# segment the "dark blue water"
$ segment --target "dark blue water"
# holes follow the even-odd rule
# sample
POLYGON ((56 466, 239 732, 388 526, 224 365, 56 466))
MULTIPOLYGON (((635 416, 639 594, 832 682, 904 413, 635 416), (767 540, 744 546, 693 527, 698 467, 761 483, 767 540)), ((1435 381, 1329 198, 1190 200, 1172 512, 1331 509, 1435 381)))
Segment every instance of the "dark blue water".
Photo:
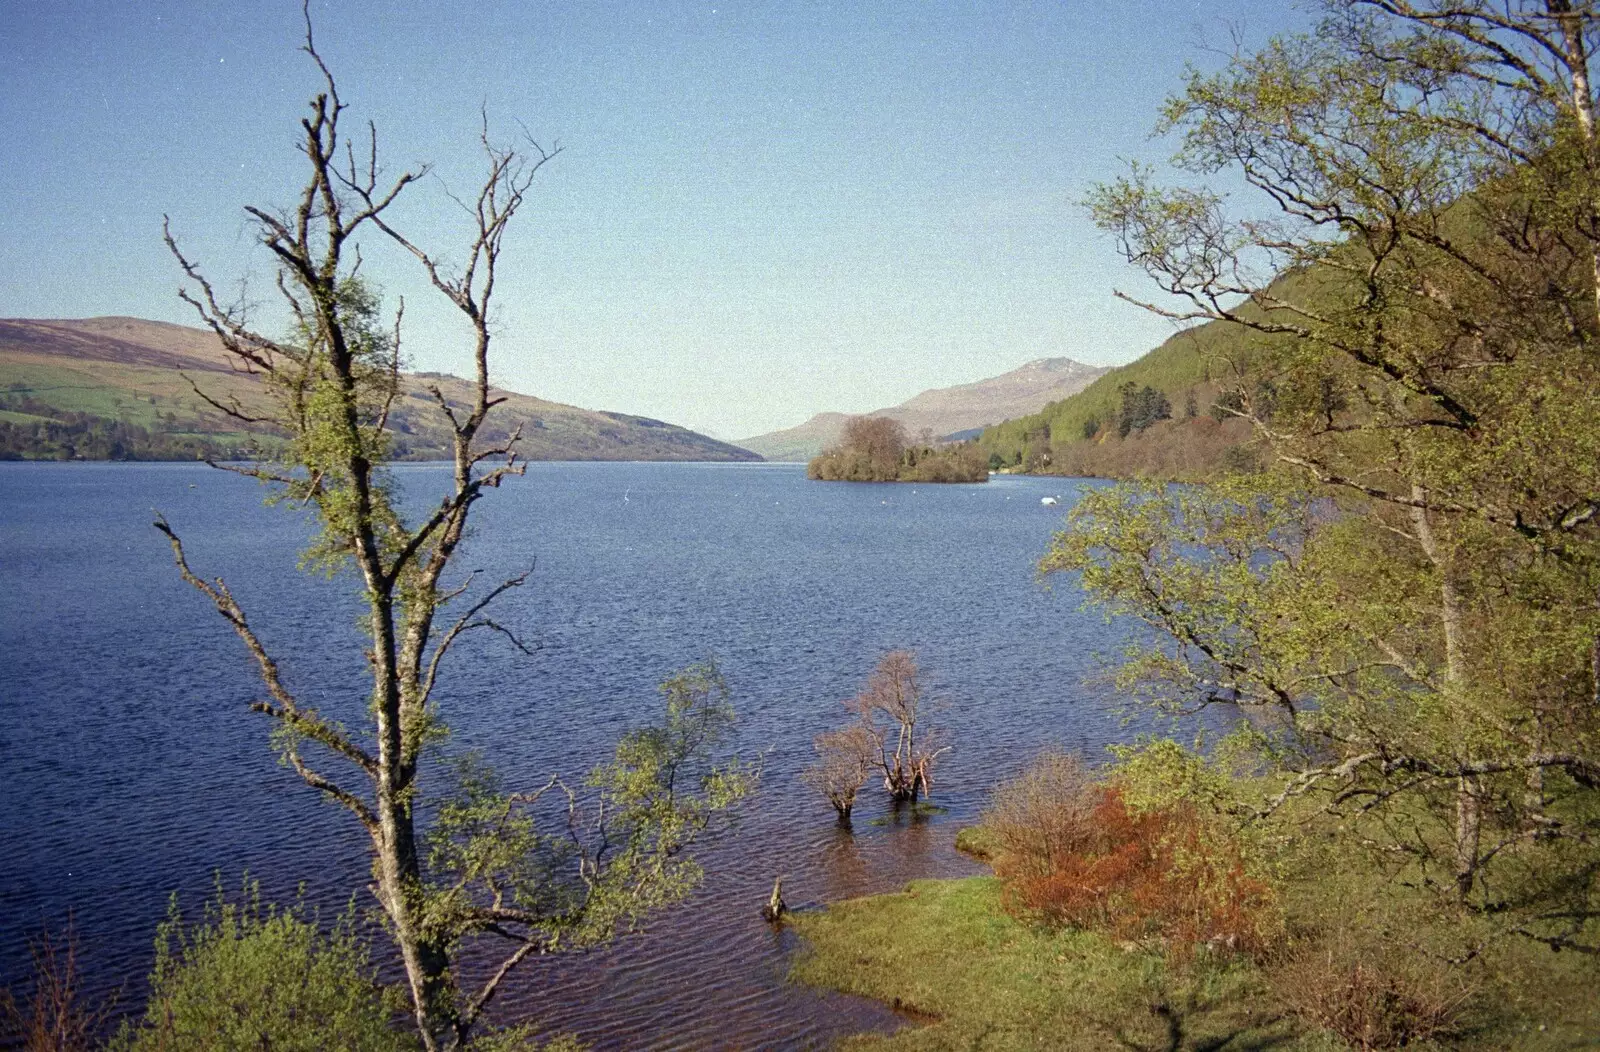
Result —
MULTIPOLYGON (((951 848, 955 831, 979 813, 987 790, 1047 744, 1090 752, 1125 735, 1104 688, 1087 683, 1124 634, 1085 611, 1072 587, 1040 588, 1033 568, 1080 482, 1006 477, 974 486, 818 484, 789 465, 538 464, 475 507, 475 535, 456 565, 492 579, 535 565, 529 585, 508 595, 496 615, 538 646, 527 658, 486 632, 458 650, 438 689, 455 748, 482 747, 515 786, 603 761, 618 735, 654 714, 657 682, 688 662, 714 656, 735 691, 741 753, 766 753, 765 781, 737 828, 701 851, 709 876, 692 900, 614 948, 528 966, 504 989, 501 1017, 537 1017, 605 1048, 802 1048, 897 1020, 879 1006, 786 985, 790 936, 772 933, 755 912, 780 872, 791 905, 892 889, 914 877, 974 872, 951 848), (842 706, 887 649, 915 649, 954 749, 937 772, 934 798, 950 812, 923 822, 891 824, 870 786, 851 835, 838 831, 829 805, 798 783, 814 734, 842 722, 842 706)), ((148 524, 158 508, 184 537, 197 573, 224 576, 302 698, 356 725, 366 706, 349 580, 312 578, 294 569, 310 526, 292 510, 263 507, 256 483, 198 465, 0 465, 0 982, 14 983, 27 972, 26 936, 74 917, 91 986, 102 991, 125 980, 134 1005, 170 892, 197 903, 219 871, 230 885, 248 868, 268 896, 287 900, 302 881, 314 900, 339 905, 366 881, 363 836, 347 814, 318 800, 274 760, 265 719, 246 710, 260 691, 241 645, 203 599, 177 580, 165 542, 148 524)), ((447 478, 444 468, 417 465, 396 472, 409 499, 430 506, 447 478)))

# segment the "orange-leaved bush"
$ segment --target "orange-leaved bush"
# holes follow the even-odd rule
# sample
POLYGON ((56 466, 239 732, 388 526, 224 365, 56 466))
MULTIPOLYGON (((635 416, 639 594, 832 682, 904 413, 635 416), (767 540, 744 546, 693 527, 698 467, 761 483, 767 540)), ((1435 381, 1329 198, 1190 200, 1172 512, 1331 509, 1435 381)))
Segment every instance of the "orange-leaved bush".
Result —
POLYGON ((1270 888, 1250 873, 1236 840, 1189 804, 1180 802, 1149 810, 1131 809, 1118 786, 1086 783, 1078 799, 1064 799, 1052 817, 1057 834, 1036 844, 1049 843, 1047 853, 1004 851, 997 864, 1008 908, 1054 923, 1101 931, 1123 940, 1161 939, 1173 954, 1183 957, 1202 944, 1215 948, 1251 952, 1262 949, 1273 906, 1270 888))

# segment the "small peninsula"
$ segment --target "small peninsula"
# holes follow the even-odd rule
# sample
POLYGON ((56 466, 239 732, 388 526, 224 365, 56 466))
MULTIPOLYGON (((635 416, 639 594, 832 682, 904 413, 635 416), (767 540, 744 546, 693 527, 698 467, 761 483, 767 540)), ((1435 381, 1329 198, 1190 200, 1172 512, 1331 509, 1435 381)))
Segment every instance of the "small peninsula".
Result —
POLYGON ((807 465, 807 475, 809 479, 824 481, 877 482, 968 483, 988 481, 989 464, 974 441, 957 444, 937 444, 929 433, 916 442, 908 440, 904 427, 893 418, 862 416, 846 421, 840 442, 827 448, 807 465))

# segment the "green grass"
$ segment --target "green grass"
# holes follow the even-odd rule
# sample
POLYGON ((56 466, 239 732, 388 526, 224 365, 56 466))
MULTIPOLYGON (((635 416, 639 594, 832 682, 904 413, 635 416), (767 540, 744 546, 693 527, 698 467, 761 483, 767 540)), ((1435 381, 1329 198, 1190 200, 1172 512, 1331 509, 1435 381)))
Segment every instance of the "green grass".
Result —
POLYGON ((978 824, 961 828, 957 833, 955 839, 955 846, 957 850, 980 861, 989 861, 994 858, 999 846, 996 837, 986 825, 978 824))
POLYGON ((1348 939, 1364 962, 1393 965, 1430 958, 1436 961, 1472 959, 1454 972, 1472 993, 1466 1009, 1467 1031, 1442 1047, 1474 1052, 1533 1052, 1600 1048, 1600 960, 1577 952, 1556 953, 1533 941, 1506 933, 1491 917, 1460 913, 1432 894, 1420 890, 1404 875, 1386 874, 1372 857, 1351 850, 1327 828, 1331 820, 1303 802, 1300 807, 1299 843, 1282 854, 1276 880, 1282 911, 1291 930, 1332 932, 1348 939))
MULTIPOLYGON (((891 1035, 860 1035, 843 1044, 849 1050, 1088 1050, 1115 1049, 1334 1052, 1351 1046, 1295 1016, 1276 994, 1270 973, 1248 957, 1210 958, 1204 952, 1189 967, 1171 967, 1156 947, 1118 944, 1096 933, 1039 926, 1016 919, 1003 910, 998 878, 914 881, 903 892, 835 903, 824 910, 792 915, 792 925, 806 942, 791 970, 794 981, 880 1000, 905 1014, 908 1026, 891 1035)), ((1593 959, 1574 953, 1554 954, 1524 939, 1492 941, 1469 968, 1470 999, 1463 1032, 1444 1043, 1414 1043, 1407 1047, 1433 1050, 1544 1052, 1600 1047, 1600 970, 1593 959)), ((1356 860, 1318 867, 1314 848, 1285 877, 1283 904, 1291 930, 1313 926, 1379 942, 1357 951, 1368 962, 1411 960, 1417 952, 1457 950, 1476 922, 1454 927, 1419 905, 1413 892, 1386 881, 1356 860)), ((982 827, 971 827, 957 838, 961 849, 980 856, 994 847, 982 827)))
MULTIPOLYGON (((13 393, 30 397, 62 413, 79 412, 158 430, 163 429, 158 413, 168 414, 187 429, 213 437, 227 428, 218 412, 197 396, 176 370, 85 360, 45 362, 27 358, 0 359, 0 394, 13 393), (212 421, 207 427, 193 427, 202 420, 212 421)), ((201 373, 197 380, 217 398, 238 397, 247 405, 257 409, 260 398, 255 382, 235 374, 201 373)))
POLYGON ((53 422, 53 418, 49 417, 0 409, 0 421, 16 424, 24 424, 47 423, 53 422))
POLYGON ((1316 1037, 1305 1037, 1272 1005, 1249 969, 1238 965, 1198 966, 1185 976, 1170 972, 1156 953, 1122 948, 1097 935, 1071 931, 1053 932, 1020 923, 1000 909, 1000 884, 994 877, 914 882, 904 892, 838 903, 821 912, 797 914, 792 923, 808 944, 795 963, 791 977, 808 984, 871 997, 908 1013, 914 1024, 890 1036, 866 1035, 851 1039, 844 1047, 856 1050, 1100 1050, 1120 1047, 1162 1049, 1170 1047, 1168 1018, 1154 1008, 1163 1005, 1181 1030, 1180 1048, 1322 1050, 1339 1047, 1316 1037))

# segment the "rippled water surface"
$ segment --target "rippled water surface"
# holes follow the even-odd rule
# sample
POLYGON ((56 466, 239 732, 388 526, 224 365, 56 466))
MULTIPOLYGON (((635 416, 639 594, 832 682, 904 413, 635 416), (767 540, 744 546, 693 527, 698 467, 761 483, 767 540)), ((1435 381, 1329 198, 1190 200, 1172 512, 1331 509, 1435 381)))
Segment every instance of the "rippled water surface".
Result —
MULTIPOLYGON (((1064 582, 1051 592, 1036 583, 1033 568, 1080 482, 1006 477, 971 486, 817 484, 789 465, 539 464, 476 506, 476 533, 458 565, 493 579, 535 564, 530 586, 508 595, 498 613, 539 645, 530 658, 485 635, 460 649, 440 689, 456 748, 481 746, 515 785, 602 761, 619 734, 655 713, 655 684, 677 667, 711 655, 735 692, 741 752, 767 754, 764 784, 737 827, 702 849, 708 878, 696 895, 637 935, 603 951, 543 961, 518 973, 503 993, 502 1012, 540 1017, 603 1048, 812 1048, 844 1033, 899 1025, 887 1008, 786 984, 793 937, 767 928, 756 912, 779 873, 792 906, 893 889, 912 878, 976 872, 951 846, 955 831, 980 811, 986 790, 1046 744, 1091 751, 1125 733, 1091 675, 1122 639, 1064 582), (915 649, 955 748, 937 773, 934 797, 948 814, 896 823, 870 794, 849 834, 836 828, 830 806, 798 783, 814 734, 842 722, 842 706, 887 648, 915 649)), ((258 691, 241 645, 201 598, 179 582, 150 513, 159 508, 183 536, 198 572, 225 577, 302 696, 355 724, 365 708, 349 580, 321 581, 294 570, 309 525, 293 511, 264 507, 255 483, 198 465, 7 465, 0 467, 0 983, 27 974, 26 936, 74 917, 91 986, 101 991, 126 980, 125 1003, 135 1004, 170 892, 197 904, 219 872, 231 883, 247 869, 280 901, 303 882, 314 900, 340 906, 365 882, 363 843, 353 819, 316 799, 274 761, 265 718, 246 711, 258 691)), ((420 465, 397 471, 409 499, 425 507, 448 479, 444 468, 420 465)))

